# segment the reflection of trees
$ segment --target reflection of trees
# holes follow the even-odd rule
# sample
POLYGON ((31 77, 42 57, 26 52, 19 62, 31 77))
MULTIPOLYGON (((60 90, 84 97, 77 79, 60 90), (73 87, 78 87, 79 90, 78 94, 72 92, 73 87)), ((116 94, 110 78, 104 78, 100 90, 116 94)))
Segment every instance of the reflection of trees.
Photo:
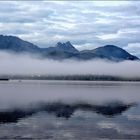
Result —
POLYGON ((23 118, 29 116, 38 112, 45 111, 49 113, 53 114, 57 117, 60 117, 67 118, 67 119, 71 117, 75 111, 79 110, 95 112, 103 115, 107 117, 111 117, 122 113, 123 112, 127 110, 131 107, 135 105, 134 103, 128 104, 127 104, 120 102, 114 102, 106 104, 100 105, 84 103, 64 104, 66 103, 55 102, 57 103, 41 103, 34 105, 30 106, 28 109, 18 108, 6 110, 1 111, 0 114, 0 121, 1 123, 16 122, 21 118, 23 118))

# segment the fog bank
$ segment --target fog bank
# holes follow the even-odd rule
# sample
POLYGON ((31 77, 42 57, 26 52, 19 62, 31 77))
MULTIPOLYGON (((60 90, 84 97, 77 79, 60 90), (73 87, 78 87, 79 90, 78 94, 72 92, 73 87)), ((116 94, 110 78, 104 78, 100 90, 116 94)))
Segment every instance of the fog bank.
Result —
POLYGON ((117 62, 119 63, 114 62, 99 60, 82 61, 74 60, 67 60, 59 61, 47 59, 40 59, 36 57, 32 57, 28 55, 18 55, 2 52, 0 52, 0 75, 6 74, 11 75, 59 75, 84 75, 88 74, 97 75, 108 75, 115 76, 134 77, 140 77, 140 62, 138 61, 129 61, 117 62))

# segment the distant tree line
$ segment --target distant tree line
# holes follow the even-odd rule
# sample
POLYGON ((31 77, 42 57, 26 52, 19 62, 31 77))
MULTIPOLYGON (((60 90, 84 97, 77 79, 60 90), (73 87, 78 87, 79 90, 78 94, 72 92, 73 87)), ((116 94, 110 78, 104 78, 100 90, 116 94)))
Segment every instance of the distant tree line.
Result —
POLYGON ((11 80, 9 79, 17 80, 15 79, 20 80, 20 79, 23 80, 73 80, 88 81, 140 81, 140 77, 129 78, 127 77, 114 76, 106 75, 1 75, 0 78, 0 80, 6 79, 11 80))

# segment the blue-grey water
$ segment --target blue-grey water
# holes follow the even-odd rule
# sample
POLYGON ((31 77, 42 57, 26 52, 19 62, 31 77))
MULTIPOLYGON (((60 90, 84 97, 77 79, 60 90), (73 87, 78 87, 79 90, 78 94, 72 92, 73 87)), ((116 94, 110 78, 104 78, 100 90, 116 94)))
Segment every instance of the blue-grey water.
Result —
POLYGON ((100 82, 92 81, 43 81, 35 80, 37 81, 29 80, 13 80, 11 81, 1 81, 0 84, 0 139, 21 139, 25 138, 30 139, 37 139, 60 140, 79 140, 122 139, 140 139, 140 82, 106 82, 98 81, 100 82), (15 119, 14 117, 15 113, 12 109, 19 108, 22 110, 32 110, 32 108, 38 108, 34 111, 24 116, 20 116, 15 119), (121 106, 119 112, 115 110, 114 106, 118 106, 119 105, 121 106), (45 109, 41 109, 40 103, 45 104, 45 109), (7 120, 1 116, 6 112, 7 120), (51 109, 46 109, 48 107, 48 103, 51 109), (71 110, 70 114, 66 111, 71 110), (13 112, 9 115, 7 115, 9 112, 13 112), (80 106, 76 107, 80 102, 80 106), (58 109, 54 109, 54 103, 56 108, 58 109), (61 105, 57 104, 61 102, 61 105))

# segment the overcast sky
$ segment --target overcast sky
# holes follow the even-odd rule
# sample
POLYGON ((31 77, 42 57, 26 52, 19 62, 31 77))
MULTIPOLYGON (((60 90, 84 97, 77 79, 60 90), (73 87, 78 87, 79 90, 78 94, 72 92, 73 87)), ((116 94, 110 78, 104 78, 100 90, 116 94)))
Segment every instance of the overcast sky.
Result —
POLYGON ((9 35, 14 35, 31 42, 41 47, 46 47, 53 46, 56 42, 61 41, 61 42, 70 41, 78 49, 92 49, 104 45, 108 44, 112 44, 117 45, 125 49, 131 53, 140 57, 140 1, 113 1, 115 2, 107 1, 94 1, 86 2, 82 1, 76 2, 71 1, 67 2, 63 1, 33 1, 23 1, 19 2, 15 1, 0 1, 0 34, 9 35))

